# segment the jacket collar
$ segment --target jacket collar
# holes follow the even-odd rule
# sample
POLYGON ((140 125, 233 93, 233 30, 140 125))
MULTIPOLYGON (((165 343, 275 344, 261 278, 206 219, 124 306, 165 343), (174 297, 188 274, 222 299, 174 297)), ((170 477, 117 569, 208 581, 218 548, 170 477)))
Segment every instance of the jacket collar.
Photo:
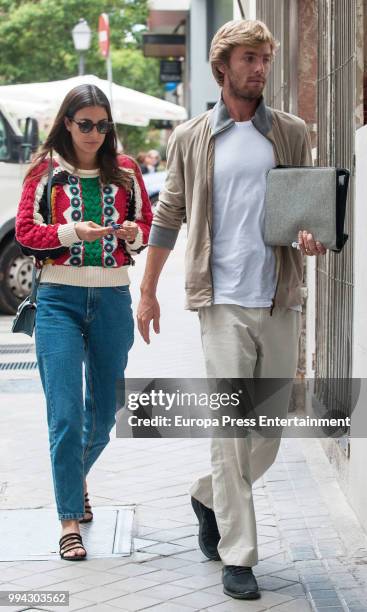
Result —
MULTIPOLYGON (((213 108, 210 114, 210 120, 213 136, 215 136, 233 125, 234 121, 230 116, 227 108, 221 96, 217 103, 213 108)), ((266 106, 263 96, 261 97, 252 121, 254 126, 263 136, 267 136, 271 130, 273 121, 272 117, 272 113, 269 107, 266 106)))

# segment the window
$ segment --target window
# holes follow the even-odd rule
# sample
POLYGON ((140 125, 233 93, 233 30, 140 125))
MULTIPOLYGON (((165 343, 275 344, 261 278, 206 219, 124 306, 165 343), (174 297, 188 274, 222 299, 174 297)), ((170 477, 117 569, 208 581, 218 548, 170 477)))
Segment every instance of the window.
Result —
POLYGON ((233 19, 233 0, 206 0, 207 29, 207 52, 209 58, 210 45, 215 33, 225 23, 233 19))
POLYGON ((9 157, 9 149, 8 144, 7 131, 5 122, 3 118, 0 113, 0 161, 3 160, 7 160, 9 157))

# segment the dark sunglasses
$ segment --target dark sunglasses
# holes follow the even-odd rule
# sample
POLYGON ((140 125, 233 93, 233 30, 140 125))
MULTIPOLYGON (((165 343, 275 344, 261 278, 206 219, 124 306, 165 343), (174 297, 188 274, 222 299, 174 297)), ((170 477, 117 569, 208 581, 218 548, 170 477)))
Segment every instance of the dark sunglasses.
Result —
POLYGON ((78 121, 72 118, 69 119, 78 125, 80 132, 85 133, 89 133, 93 130, 94 126, 100 134, 107 134, 113 129, 114 123, 107 120, 101 120, 94 124, 91 119, 86 119, 78 121))

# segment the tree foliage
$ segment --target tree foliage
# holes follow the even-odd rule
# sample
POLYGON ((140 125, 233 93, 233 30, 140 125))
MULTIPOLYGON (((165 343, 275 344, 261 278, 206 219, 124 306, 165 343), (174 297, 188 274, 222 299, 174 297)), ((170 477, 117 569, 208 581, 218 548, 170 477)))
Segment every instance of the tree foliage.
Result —
MULTIPOLYGON (((121 85, 159 97, 163 95, 163 88, 159 81, 159 60, 144 57, 141 48, 141 34, 133 28, 137 24, 145 24, 148 16, 148 0, 0 0, 0 84, 6 84, 50 81, 64 79, 74 76, 78 73, 78 55, 74 48, 71 31, 80 18, 86 19, 92 31, 92 46, 85 56, 86 72, 106 79, 106 63, 99 50, 97 33, 99 15, 104 12, 109 14, 111 34, 111 54, 114 82, 121 85)), ((119 129, 127 150, 135 155, 140 148, 156 146, 156 134, 146 129, 124 126, 119 129)))
POLYGON ((156 95, 162 94, 162 89, 158 81, 158 61, 144 58, 139 45, 140 39, 139 33, 134 34, 133 26, 137 24, 145 24, 148 16, 147 0, 46 0, 0 0, 0 84, 22 83, 63 79, 76 75, 78 70, 78 57, 73 44, 71 33, 73 27, 81 17, 87 20, 93 32, 91 49, 86 54, 86 72, 94 74, 102 78, 106 78, 105 61, 99 52, 97 31, 99 14, 106 11, 110 16, 112 57, 115 82, 156 95))

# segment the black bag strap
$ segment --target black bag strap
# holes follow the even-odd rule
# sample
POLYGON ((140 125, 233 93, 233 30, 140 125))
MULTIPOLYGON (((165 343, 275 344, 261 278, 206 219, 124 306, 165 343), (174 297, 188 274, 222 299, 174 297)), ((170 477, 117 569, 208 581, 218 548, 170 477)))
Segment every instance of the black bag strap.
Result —
MULTIPOLYGON (((51 220, 51 195, 53 172, 53 166, 52 153, 51 151, 50 160, 48 173, 47 190, 47 224, 50 224, 51 220)), ((35 265, 33 266, 32 277, 31 291, 29 296, 30 302, 35 303, 36 301, 37 292, 41 277, 43 264, 42 265, 39 273, 37 276, 37 269, 35 265)))
POLYGON ((47 190, 47 223, 50 224, 51 222, 51 191, 52 187, 53 169, 53 164, 52 153, 51 151, 50 159, 48 175, 47 190))

